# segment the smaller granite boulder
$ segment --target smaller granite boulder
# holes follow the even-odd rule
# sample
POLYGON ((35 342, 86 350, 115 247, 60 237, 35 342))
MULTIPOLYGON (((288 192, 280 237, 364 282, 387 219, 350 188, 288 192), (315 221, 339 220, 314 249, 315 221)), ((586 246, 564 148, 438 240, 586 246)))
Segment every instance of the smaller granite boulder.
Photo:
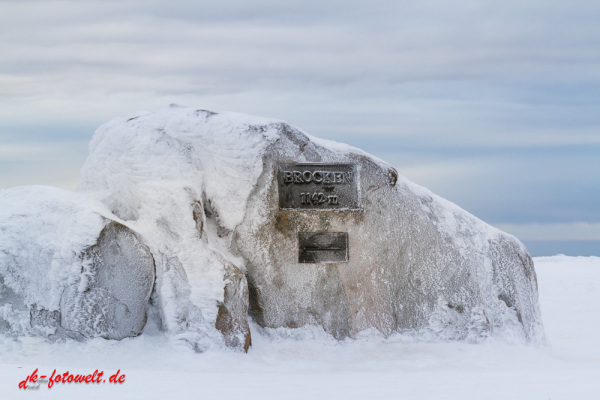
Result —
POLYGON ((149 250, 141 241, 135 233, 123 225, 115 222, 111 222, 101 231, 97 244, 87 249, 83 258, 83 275, 85 279, 68 287, 63 294, 61 300, 61 327, 79 333, 87 337, 103 337, 109 339, 119 339, 139 335, 145 326, 147 318, 146 309, 152 291, 154 280, 154 262, 149 250))
POLYGON ((50 187, 32 186, 0 191, 0 333, 12 336, 31 335, 47 337, 67 336, 79 339, 98 337, 117 339, 139 335, 146 324, 148 301, 153 289, 155 274, 153 256, 136 233, 116 220, 102 204, 84 195, 50 187))

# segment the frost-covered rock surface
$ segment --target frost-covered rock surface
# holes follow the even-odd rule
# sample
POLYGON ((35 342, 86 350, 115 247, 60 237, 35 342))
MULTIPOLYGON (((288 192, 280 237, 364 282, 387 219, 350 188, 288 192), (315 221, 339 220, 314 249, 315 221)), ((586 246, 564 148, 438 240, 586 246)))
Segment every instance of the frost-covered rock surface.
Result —
POLYGON ((139 239, 137 235, 125 226, 111 221, 100 233, 97 243, 84 251, 83 258, 82 279, 79 283, 70 285, 62 295, 60 308, 61 314, 61 326, 70 331, 82 333, 85 337, 95 337, 99 336, 109 339, 119 339, 139 335, 145 326, 147 319, 147 306, 153 287, 155 275, 153 258, 148 249, 139 239))
POLYGON ((71 337, 79 339, 95 337, 119 339, 140 334, 146 322, 148 302, 154 282, 154 265, 151 253, 135 233, 117 221, 101 203, 85 195, 48 187, 34 186, 0 191, 0 333, 13 336, 28 335, 51 337, 71 337))
POLYGON ((426 335, 435 339, 463 339, 476 341, 494 334, 522 341, 539 341, 543 336, 535 272, 527 250, 513 237, 496 230, 451 203, 398 176, 391 166, 357 149, 311 137, 280 121, 229 113, 218 113, 175 106, 153 114, 143 114, 112 120, 98 129, 90 145, 90 155, 83 168, 79 190, 98 199, 140 236, 156 263, 156 282, 152 300, 151 316, 174 337, 186 340, 198 350, 226 343, 244 347, 250 333, 240 322, 232 325, 236 331, 223 335, 221 306, 238 316, 247 307, 244 288, 248 279, 251 316, 261 325, 270 328, 318 325, 339 339, 374 328, 386 335, 396 331, 426 335), (284 211, 278 206, 276 165, 280 163, 344 163, 358 166, 361 210, 319 211, 284 211), (298 264, 298 232, 348 232, 349 258, 348 263, 298 264), (228 266, 244 271, 234 295, 225 299, 228 266))
POLYGON ((543 336, 533 262, 524 246, 515 238, 484 223, 455 205, 400 177, 390 166, 359 150, 313 138, 292 127, 281 125, 279 139, 266 150, 262 172, 250 197, 244 221, 235 229, 234 245, 245 260, 251 295, 251 311, 258 324, 269 327, 294 327, 310 324, 320 325, 339 339, 374 327, 387 336, 394 332, 418 332, 433 338, 479 340, 495 333, 525 341, 540 341, 543 336), (358 165, 361 210, 312 211, 282 210, 278 207, 276 163, 345 163, 358 165), (343 263, 298 264, 298 232, 348 232, 349 262, 343 263))

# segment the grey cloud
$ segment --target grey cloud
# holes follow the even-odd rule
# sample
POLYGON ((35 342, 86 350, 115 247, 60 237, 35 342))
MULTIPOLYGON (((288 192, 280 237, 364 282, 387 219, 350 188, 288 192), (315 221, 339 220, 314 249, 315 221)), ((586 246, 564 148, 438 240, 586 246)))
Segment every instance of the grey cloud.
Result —
POLYGON ((300 87, 307 82, 324 85, 355 80, 370 76, 379 81, 393 84, 418 79, 444 79, 450 77, 509 79, 538 79, 576 70, 579 76, 595 74, 592 63, 598 61, 598 55, 588 49, 600 36, 600 30, 580 14, 571 17, 585 22, 574 25, 570 19, 569 31, 560 32, 562 7, 547 6, 555 12, 535 13, 545 9, 541 3, 527 11, 529 20, 512 17, 524 9, 517 6, 513 12, 497 12, 496 8, 477 7, 475 3, 434 3, 418 7, 395 2, 359 3, 357 15, 335 12, 349 7, 318 1, 316 11, 304 3, 284 7, 314 22, 310 24, 290 23, 280 17, 281 4, 272 2, 233 2, 229 8, 220 3, 174 2, 165 3, 127 2, 68 3, 64 8, 75 8, 65 15, 55 10, 63 8, 44 6, 28 20, 31 10, 23 6, 20 16, 30 24, 23 37, 23 24, 7 18, 4 37, 11 43, 6 52, 8 69, 13 72, 23 68, 30 72, 63 69, 90 68, 92 73, 102 67, 126 75, 158 76, 169 72, 186 75, 190 81, 200 74, 219 81, 226 87, 234 71, 240 78, 230 83, 243 90, 272 82, 276 87, 283 80, 300 87), (210 19, 214 10, 233 16, 229 19, 210 19), (252 19, 253 11, 266 20, 263 24, 252 19), (312 14, 328 16, 316 24, 312 14), (120 18, 109 12, 114 7, 119 10, 120 18), (37 16, 48 12, 43 23, 37 16), (338 19, 330 19, 330 15, 339 15, 338 19))

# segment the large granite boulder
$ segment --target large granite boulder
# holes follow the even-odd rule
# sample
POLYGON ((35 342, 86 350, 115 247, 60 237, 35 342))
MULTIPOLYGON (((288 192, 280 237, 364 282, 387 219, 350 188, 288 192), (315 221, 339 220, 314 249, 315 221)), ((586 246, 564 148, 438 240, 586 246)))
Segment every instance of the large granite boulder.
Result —
POLYGON ((148 317, 175 339, 187 341, 196 351, 226 346, 246 352, 251 344, 247 313, 260 325, 271 328, 316 325, 340 339, 374 328, 386 336, 398 331, 427 338, 477 341, 492 335, 533 343, 543 339, 535 273, 529 253, 517 239, 493 228, 458 207, 399 176, 391 166, 355 148, 314 138, 280 121, 229 113, 218 113, 174 106, 155 114, 142 113, 108 122, 95 133, 77 193, 42 187, 17 188, 0 191, 0 334, 21 335, 121 338, 140 334, 148 317))
POLYGON ((280 124, 280 138, 265 151, 262 173, 248 200, 244 221, 235 228, 233 246, 245 260, 250 290, 250 313, 260 325, 268 327, 296 327, 308 324, 321 326, 337 338, 352 337, 364 330, 374 327, 386 336, 394 332, 416 332, 438 338, 477 340, 495 333, 537 341, 543 336, 533 263, 525 247, 516 239, 484 223, 455 205, 400 177, 392 167, 356 149, 329 144, 311 137, 288 125, 280 124))
POLYGON ((117 339, 139 335, 146 324, 148 303, 154 284, 154 262, 151 253, 136 233, 115 219, 102 204, 87 196, 55 188, 35 186, 0 190, 0 333, 13 336, 32 335, 47 337, 71 337, 79 339, 98 337, 117 339))
POLYGON ((479 340, 490 335, 514 338, 524 341, 539 341, 543 335, 535 275, 530 256, 518 239, 494 229, 458 207, 399 176, 391 166, 355 148, 314 138, 280 121, 229 113, 220 113, 174 106, 155 114, 142 113, 113 120, 98 129, 90 145, 90 155, 83 168, 79 189, 100 200, 111 212, 141 235, 157 263, 153 313, 163 329, 200 351, 220 343, 246 349, 250 334, 243 321, 246 307, 258 325, 275 328, 318 325, 338 338, 351 337, 364 330, 376 329, 385 335, 402 332, 438 339, 479 340), (244 295, 247 278, 249 296, 244 295))

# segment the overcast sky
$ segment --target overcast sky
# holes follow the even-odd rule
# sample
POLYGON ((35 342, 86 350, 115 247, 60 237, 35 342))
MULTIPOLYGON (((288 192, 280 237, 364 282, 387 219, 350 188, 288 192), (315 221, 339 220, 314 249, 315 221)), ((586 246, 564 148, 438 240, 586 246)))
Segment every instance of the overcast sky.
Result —
POLYGON ((578 1, 413 1, 271 1, 150 1, 4 1, 0 0, 0 188, 31 184, 44 184, 74 189, 94 130, 106 120, 141 110, 156 111, 172 103, 208 109, 235 111, 283 119, 313 135, 358 146, 394 165, 402 175, 452 201, 491 224, 501 227, 523 239, 600 240, 600 1, 578 1))

